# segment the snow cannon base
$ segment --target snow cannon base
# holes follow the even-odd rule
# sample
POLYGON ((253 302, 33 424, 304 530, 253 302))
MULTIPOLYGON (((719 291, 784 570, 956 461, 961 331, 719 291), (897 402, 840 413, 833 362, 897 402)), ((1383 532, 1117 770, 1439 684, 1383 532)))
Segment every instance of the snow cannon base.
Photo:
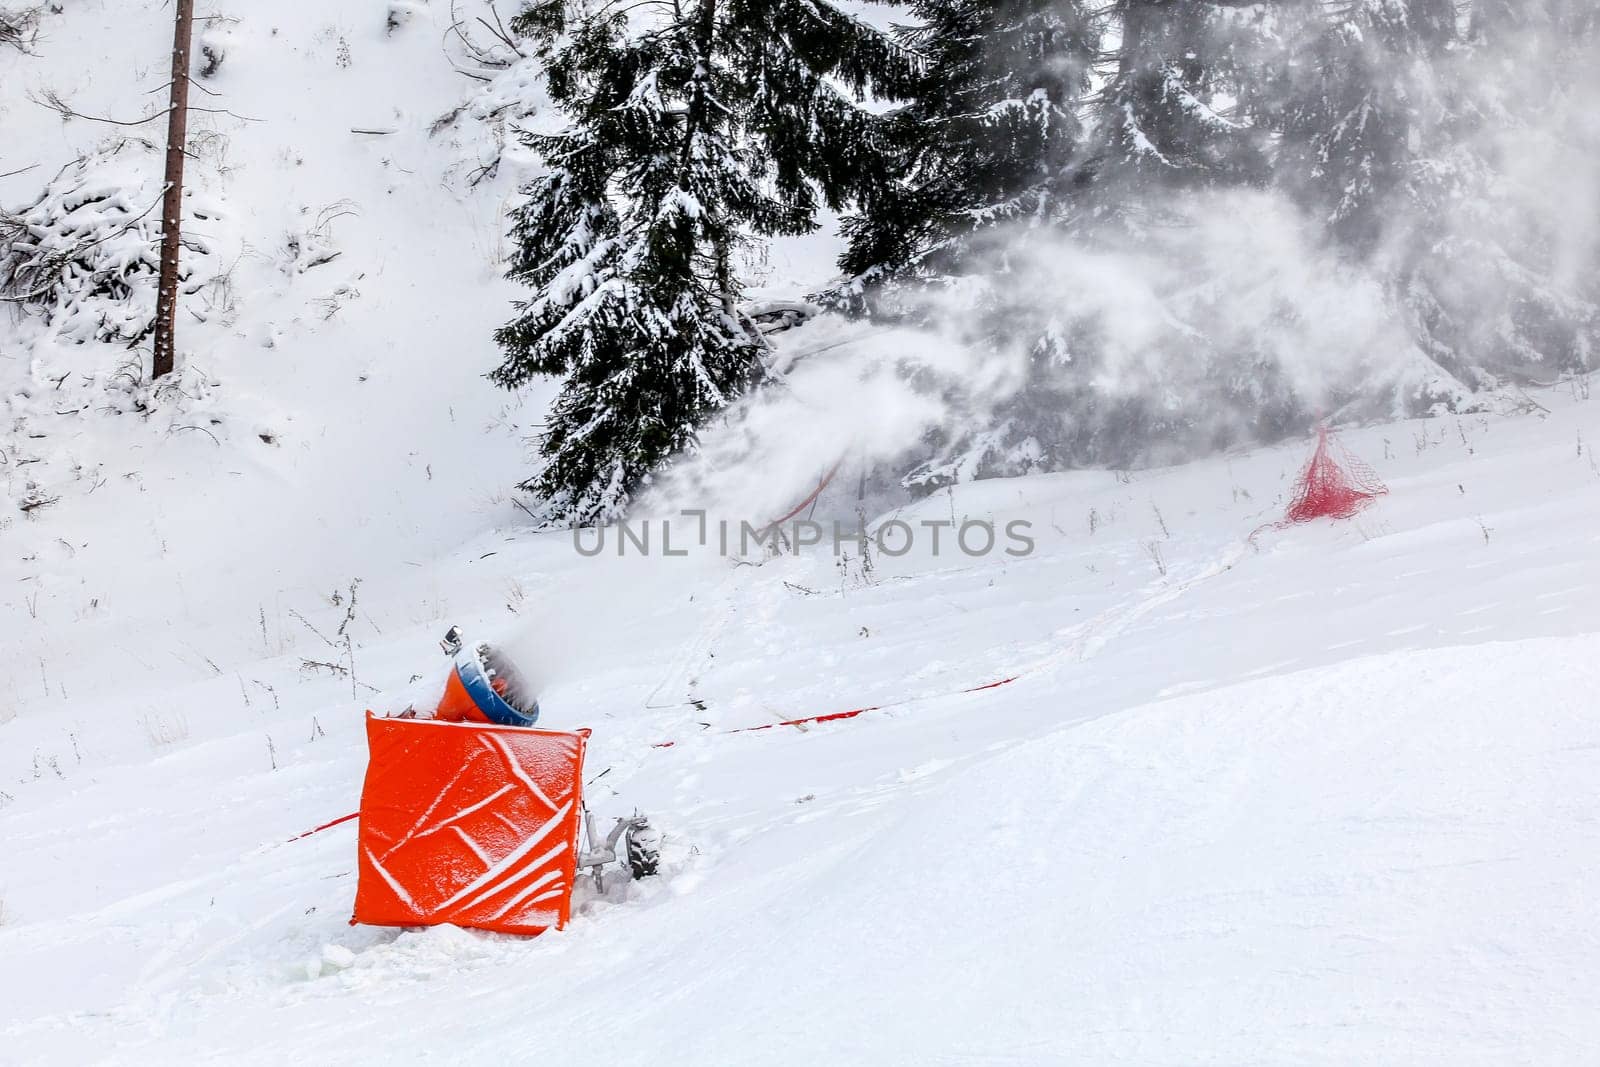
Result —
POLYGON ((520 727, 369 716, 367 720, 369 762, 362 794, 358 846, 358 885, 352 924, 407 926, 447 924, 515 934, 536 934, 568 922, 578 857, 583 762, 588 731, 566 733, 520 727))

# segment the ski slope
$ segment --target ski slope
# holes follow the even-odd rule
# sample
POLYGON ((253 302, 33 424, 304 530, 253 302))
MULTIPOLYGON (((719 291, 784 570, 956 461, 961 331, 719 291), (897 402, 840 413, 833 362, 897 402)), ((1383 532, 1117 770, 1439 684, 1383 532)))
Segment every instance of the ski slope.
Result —
MULTIPOLYGON (((511 495, 550 390, 508 397, 480 379, 498 360, 489 334, 518 292, 499 276, 506 200, 533 162, 510 143, 497 172, 472 180, 501 147, 504 99, 538 95, 520 66, 485 84, 462 78, 441 0, 356 12, 288 0, 258 10, 226 6, 218 113, 194 119, 209 145, 190 173, 234 262, 232 295, 182 332, 193 394, 143 414, 102 412, 122 348, 66 345, 6 316, 0 323, 0 1063, 526 1062, 597 1054, 610 1063, 1588 1063, 1600 1058, 1600 957, 1591 894, 1600 860, 1600 637, 1600 419, 1583 383, 1537 392, 1525 411, 1366 427, 1343 437, 1392 490, 1357 519, 1248 535, 1281 514, 1307 441, 1133 474, 1089 472, 973 484, 876 518, 1028 521, 1038 548, 1024 559, 929 552, 840 562, 824 547, 776 559, 581 557, 567 534, 530 532, 511 495), (589 802, 602 819, 644 810, 666 832, 664 875, 599 895, 583 884, 571 926, 535 939, 352 927, 354 824, 287 840, 354 809, 364 767, 362 715, 431 700, 445 677, 435 641, 450 623, 510 648, 541 685, 545 724, 592 727, 589 802), (302 271, 288 247, 329 213, 333 261, 302 271), (803 730, 723 731, 870 706, 883 710, 803 730), (59 500, 25 515, 14 506, 33 481, 59 500)), ((35 56, 0 50, 0 175, 21 143, 45 166, 0 178, 8 206, 109 132, 32 103, 51 88, 86 113, 123 116, 162 82, 170 13, 159 0, 74 0, 46 18, 35 56)), ((828 268, 829 236, 777 247, 761 293, 794 298, 828 268)), ((763 488, 800 500, 835 457, 801 449, 763 488)), ((855 515, 854 470, 817 501, 818 520, 855 515)), ((820 320, 783 343, 812 345, 820 320)))
MULTIPOLYGON (((1358 519, 1245 536, 1280 510, 1305 443, 1126 476, 1086 473, 973 484, 904 512, 1029 519, 1039 546, 1026 560, 911 555, 879 560, 875 581, 844 579, 827 551, 739 567, 720 559, 581 558, 567 535, 500 530, 382 582, 386 598, 364 599, 355 659, 365 692, 298 665, 314 648, 230 661, 209 681, 104 690, 93 704, 33 705, 8 724, 0 1035, 16 1062, 458 1062, 571 1055, 600 1041, 610 1062, 1588 1062, 1600 1044, 1592 1003, 1600 959, 1589 894, 1600 858, 1597 590, 1600 476, 1588 446, 1600 408, 1554 389, 1536 397, 1546 411, 1380 426, 1344 435, 1392 490, 1358 519), (593 726, 590 802, 603 815, 646 810, 667 833, 665 875, 597 896, 585 885, 571 927, 530 941, 461 931, 352 929, 353 824, 287 844, 287 837, 352 809, 363 767, 361 712, 424 697, 443 677, 433 640, 446 619, 541 650, 546 723, 593 726), (115 744, 98 726, 141 716, 187 720, 191 736, 115 744), (898 705, 836 724, 719 737, 718 730, 892 701, 898 705), (452 589, 450 613, 419 622, 404 609, 403 584, 452 589), (34 780, 19 756, 30 747, 56 761, 34 780), (951 695, 1010 674, 1008 686, 951 695)), ((303 614, 320 630, 341 614, 326 604, 303 614)))

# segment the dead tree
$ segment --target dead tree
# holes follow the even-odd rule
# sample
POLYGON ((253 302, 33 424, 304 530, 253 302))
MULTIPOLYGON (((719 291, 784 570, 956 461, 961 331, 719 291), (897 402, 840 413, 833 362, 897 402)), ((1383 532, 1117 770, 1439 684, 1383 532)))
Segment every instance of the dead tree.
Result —
POLYGON ((162 213, 162 241, 151 380, 160 378, 173 370, 175 359, 175 326, 179 279, 183 182, 188 105, 189 72, 194 0, 177 0, 171 74, 164 194, 162 213))

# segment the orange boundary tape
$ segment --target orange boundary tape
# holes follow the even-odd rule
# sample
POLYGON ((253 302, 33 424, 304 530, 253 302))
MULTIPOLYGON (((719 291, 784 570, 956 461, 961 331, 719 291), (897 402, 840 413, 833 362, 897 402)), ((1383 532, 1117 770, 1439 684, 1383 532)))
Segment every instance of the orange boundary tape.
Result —
MULTIPOLYGON (((820 714, 720 731, 712 736, 727 736, 765 731, 783 727, 799 727, 851 719, 873 712, 947 696, 971 694, 995 689, 1017 681, 1023 674, 1017 674, 969 688, 958 690, 952 693, 913 697, 883 705, 866 706, 844 711, 820 714)), ((344 815, 286 840, 291 843, 357 818, 361 812, 357 811, 344 815)), ((654 743, 649 747, 658 749, 674 747, 681 743, 676 739, 654 743)))
POLYGON ((842 455, 826 473, 812 492, 791 510, 780 517, 770 520, 763 529, 778 525, 794 517, 816 500, 831 482, 844 462, 842 455))
MULTIPOLYGON (((909 698, 884 705, 866 706, 846 711, 822 714, 716 732, 715 736, 725 736, 769 730, 780 727, 796 727, 850 719, 872 712, 932 699, 942 696, 964 695, 994 689, 1018 680, 1019 674, 951 693, 909 698)), ((675 740, 653 743, 651 748, 666 748, 676 746, 679 742, 675 740)))
POLYGON ((286 843, 291 843, 349 821, 358 817, 361 812, 357 811, 340 817, 318 826, 288 839, 286 843))

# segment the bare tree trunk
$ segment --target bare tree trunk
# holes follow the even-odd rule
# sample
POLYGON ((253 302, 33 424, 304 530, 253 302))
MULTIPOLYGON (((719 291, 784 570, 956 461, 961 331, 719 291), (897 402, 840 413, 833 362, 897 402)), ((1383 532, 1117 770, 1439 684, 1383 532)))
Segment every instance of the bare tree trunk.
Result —
POLYGON ((175 359, 175 323, 178 297, 182 202, 193 12, 194 0, 177 0, 172 65, 164 196, 162 210, 162 242, 151 379, 157 379, 173 371, 175 359))
MULTIPOLYGON (((696 29, 699 66, 694 78, 694 87, 686 129, 686 136, 683 155, 683 177, 679 184, 687 191, 687 174, 692 152, 692 141, 697 134, 711 126, 712 115, 709 91, 710 73, 716 28, 716 0, 700 0, 696 29)), ((737 306, 734 291, 728 239, 724 235, 712 239, 714 276, 717 294, 723 311, 730 321, 737 321, 737 306)))

